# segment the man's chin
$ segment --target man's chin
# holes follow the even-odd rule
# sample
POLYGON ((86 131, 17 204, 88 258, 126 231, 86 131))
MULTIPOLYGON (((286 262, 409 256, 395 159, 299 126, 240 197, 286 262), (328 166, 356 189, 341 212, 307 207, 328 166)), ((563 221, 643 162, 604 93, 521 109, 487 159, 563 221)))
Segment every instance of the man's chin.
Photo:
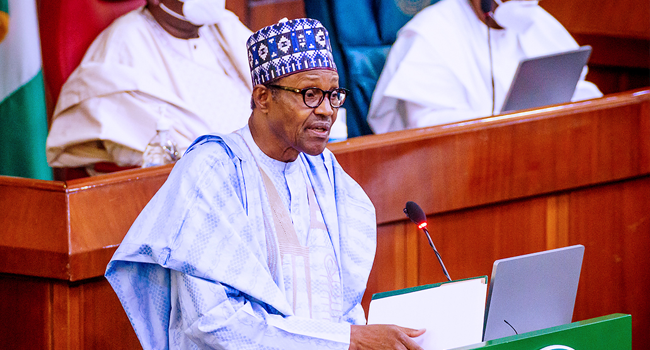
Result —
POLYGON ((314 156, 320 155, 324 150, 326 148, 327 142, 325 142, 321 144, 311 145, 310 146, 305 148, 302 152, 309 155, 314 156))

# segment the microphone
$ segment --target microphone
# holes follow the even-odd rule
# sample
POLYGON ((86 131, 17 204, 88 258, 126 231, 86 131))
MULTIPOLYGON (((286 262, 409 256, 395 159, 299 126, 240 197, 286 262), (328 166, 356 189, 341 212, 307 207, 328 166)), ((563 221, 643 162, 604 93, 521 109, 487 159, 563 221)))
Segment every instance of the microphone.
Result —
POLYGON ((427 228, 426 216, 422 209, 414 202, 408 201, 403 211, 411 221, 417 225, 419 229, 422 229, 425 233, 428 240, 429 244, 434 251, 437 258, 448 281, 452 281, 445 266, 440 255, 434 245, 431 238, 427 228))

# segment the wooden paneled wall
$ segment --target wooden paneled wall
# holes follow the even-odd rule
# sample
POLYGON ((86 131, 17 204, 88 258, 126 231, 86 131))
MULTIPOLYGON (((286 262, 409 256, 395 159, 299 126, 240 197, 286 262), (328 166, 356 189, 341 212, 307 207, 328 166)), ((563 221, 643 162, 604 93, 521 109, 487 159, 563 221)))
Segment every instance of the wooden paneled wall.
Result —
POLYGON ((226 7, 237 14, 242 22, 246 24, 251 30, 255 31, 263 27, 277 22, 281 19, 285 17, 289 19, 301 18, 305 16, 304 3, 302 0, 227 0, 226 7))
POLYGON ((539 4, 556 18, 574 37, 579 44, 592 46, 593 50, 589 65, 590 71, 587 79, 597 84, 601 90, 606 94, 650 86, 650 1, 644 0, 577 0, 573 1, 559 0, 544 0, 539 4))
POLYGON ((551 0, 542 0, 539 4, 548 11, 566 27, 570 32, 578 34, 588 34, 627 38, 650 39, 650 2, 643 0, 577 0, 573 1, 551 0))
POLYGON ((0 339, 3 349, 21 350, 44 349, 67 349, 124 350, 141 348, 136 336, 120 303, 107 281, 103 278, 92 278, 76 284, 66 281, 5 274, 0 274, 0 294, 3 298, 0 302, 0 339))

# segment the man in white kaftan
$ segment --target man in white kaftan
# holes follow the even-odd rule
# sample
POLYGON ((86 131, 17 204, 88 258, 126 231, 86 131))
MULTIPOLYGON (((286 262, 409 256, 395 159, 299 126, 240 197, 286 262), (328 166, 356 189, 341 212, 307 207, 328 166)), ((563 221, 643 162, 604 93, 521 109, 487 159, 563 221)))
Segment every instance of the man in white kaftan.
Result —
POLYGON ((301 154, 294 162, 282 163, 263 154, 253 141, 247 126, 236 134, 203 137, 193 146, 172 171, 168 180, 142 212, 113 258, 106 275, 124 306, 145 349, 189 349, 193 346, 234 349, 259 348, 250 344, 263 344, 269 349, 290 349, 298 346, 348 349, 350 324, 365 324, 365 316, 360 304, 374 256, 376 243, 374 208, 363 191, 340 167, 329 151, 314 157, 301 154), (257 163, 272 180, 291 214, 299 239, 310 249, 312 302, 310 311, 306 302, 296 303, 302 308, 294 310, 292 283, 302 283, 295 297, 301 301, 307 298, 302 261, 296 261, 298 268, 291 268, 291 255, 278 257, 274 240, 267 231, 273 221, 272 212, 257 163), (312 187, 321 213, 311 225, 327 227, 309 230, 311 218, 307 193, 307 184, 312 187), (146 320, 137 317, 141 312, 149 316, 146 320))
POLYGON ((147 349, 189 349, 204 348, 227 349, 421 349, 412 339, 425 331, 389 325, 366 325, 361 302, 374 257, 376 245, 376 225, 374 207, 359 185, 344 172, 331 152, 325 149, 331 127, 346 96, 346 90, 340 88, 327 33, 319 21, 308 19, 295 19, 261 29, 250 38, 248 44, 254 87, 252 98, 255 105, 247 126, 228 135, 206 135, 196 140, 174 167, 168 179, 139 215, 110 262, 105 275, 119 298, 143 347, 147 349))
MULTIPOLYGON (((421 11, 399 31, 397 40, 392 47, 372 97, 367 120, 375 133, 381 133, 412 128, 444 124, 492 115, 493 105, 490 60, 488 45, 488 27, 479 16, 480 0, 442 0, 421 11)), ((575 49, 579 46, 562 25, 533 1, 507 1, 502 4, 519 5, 535 5, 525 7, 524 25, 501 28, 498 24, 490 32, 495 95, 494 112, 500 111, 520 60, 575 49)), ((601 97, 602 93, 594 84, 583 80, 588 70, 585 66, 572 101, 601 97)))
POLYGON ((234 14, 222 8, 217 25, 190 26, 196 37, 176 37, 183 35, 160 24, 190 24, 161 10, 158 3, 172 4, 178 0, 149 0, 149 5, 132 11, 117 19, 99 35, 87 51, 82 61, 63 86, 55 109, 47 142, 47 156, 49 164, 54 167, 71 167, 90 166, 98 162, 111 162, 121 166, 138 166, 142 164, 142 154, 149 141, 156 133, 157 120, 164 116, 171 120, 170 135, 182 153, 198 136, 212 132, 229 133, 244 126, 250 114, 250 86, 245 44, 251 33, 234 14))

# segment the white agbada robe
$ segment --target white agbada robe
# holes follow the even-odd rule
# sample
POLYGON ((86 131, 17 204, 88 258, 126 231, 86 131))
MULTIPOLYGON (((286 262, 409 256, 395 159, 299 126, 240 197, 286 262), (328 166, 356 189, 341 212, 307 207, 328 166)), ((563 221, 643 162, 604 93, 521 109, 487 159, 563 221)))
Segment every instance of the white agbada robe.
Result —
POLYGON ((50 165, 56 167, 71 167, 84 166, 98 162, 114 162, 121 166, 141 164, 143 151, 156 132, 156 122, 162 113, 173 121, 170 132, 181 153, 200 135, 211 133, 229 133, 245 125, 251 113, 250 106, 251 87, 245 42, 252 33, 229 10, 218 25, 202 26, 199 30, 199 38, 186 40, 173 37, 162 28, 145 8, 139 8, 117 19, 97 37, 86 53, 82 61, 63 86, 53 117, 47 141, 47 157, 50 165))
POLYGON ((361 302, 374 257, 376 244, 376 219, 373 205, 358 184, 346 174, 328 149, 316 157, 301 153, 294 163, 281 163, 268 158, 255 146, 247 126, 235 134, 203 136, 190 147, 187 153, 175 166, 166 182, 142 211, 113 256, 105 275, 121 302, 143 347, 147 349, 192 349, 196 348, 241 349, 349 349, 351 324, 366 324, 361 302), (283 254, 278 232, 271 223, 275 218, 260 168, 268 175, 278 192, 282 204, 289 212, 300 244, 309 247, 311 295, 305 287, 306 277, 298 255, 283 254), (313 189, 319 212, 315 216, 309 213, 308 186, 313 189))
MULTIPOLYGON (((477 18, 468 0, 443 0, 426 8, 419 13, 401 29, 388 57, 372 97, 367 120, 374 132, 381 133, 412 128, 444 124, 492 115, 492 93, 487 26, 477 18)), ((578 45, 562 25, 539 6, 534 16, 534 22, 528 30, 519 34, 509 30, 490 30, 495 86, 495 115, 500 111, 520 59, 534 57, 576 49, 578 45)), ((573 96, 572 101, 601 97, 602 93, 594 84, 583 80, 587 72, 586 66, 573 96)))

